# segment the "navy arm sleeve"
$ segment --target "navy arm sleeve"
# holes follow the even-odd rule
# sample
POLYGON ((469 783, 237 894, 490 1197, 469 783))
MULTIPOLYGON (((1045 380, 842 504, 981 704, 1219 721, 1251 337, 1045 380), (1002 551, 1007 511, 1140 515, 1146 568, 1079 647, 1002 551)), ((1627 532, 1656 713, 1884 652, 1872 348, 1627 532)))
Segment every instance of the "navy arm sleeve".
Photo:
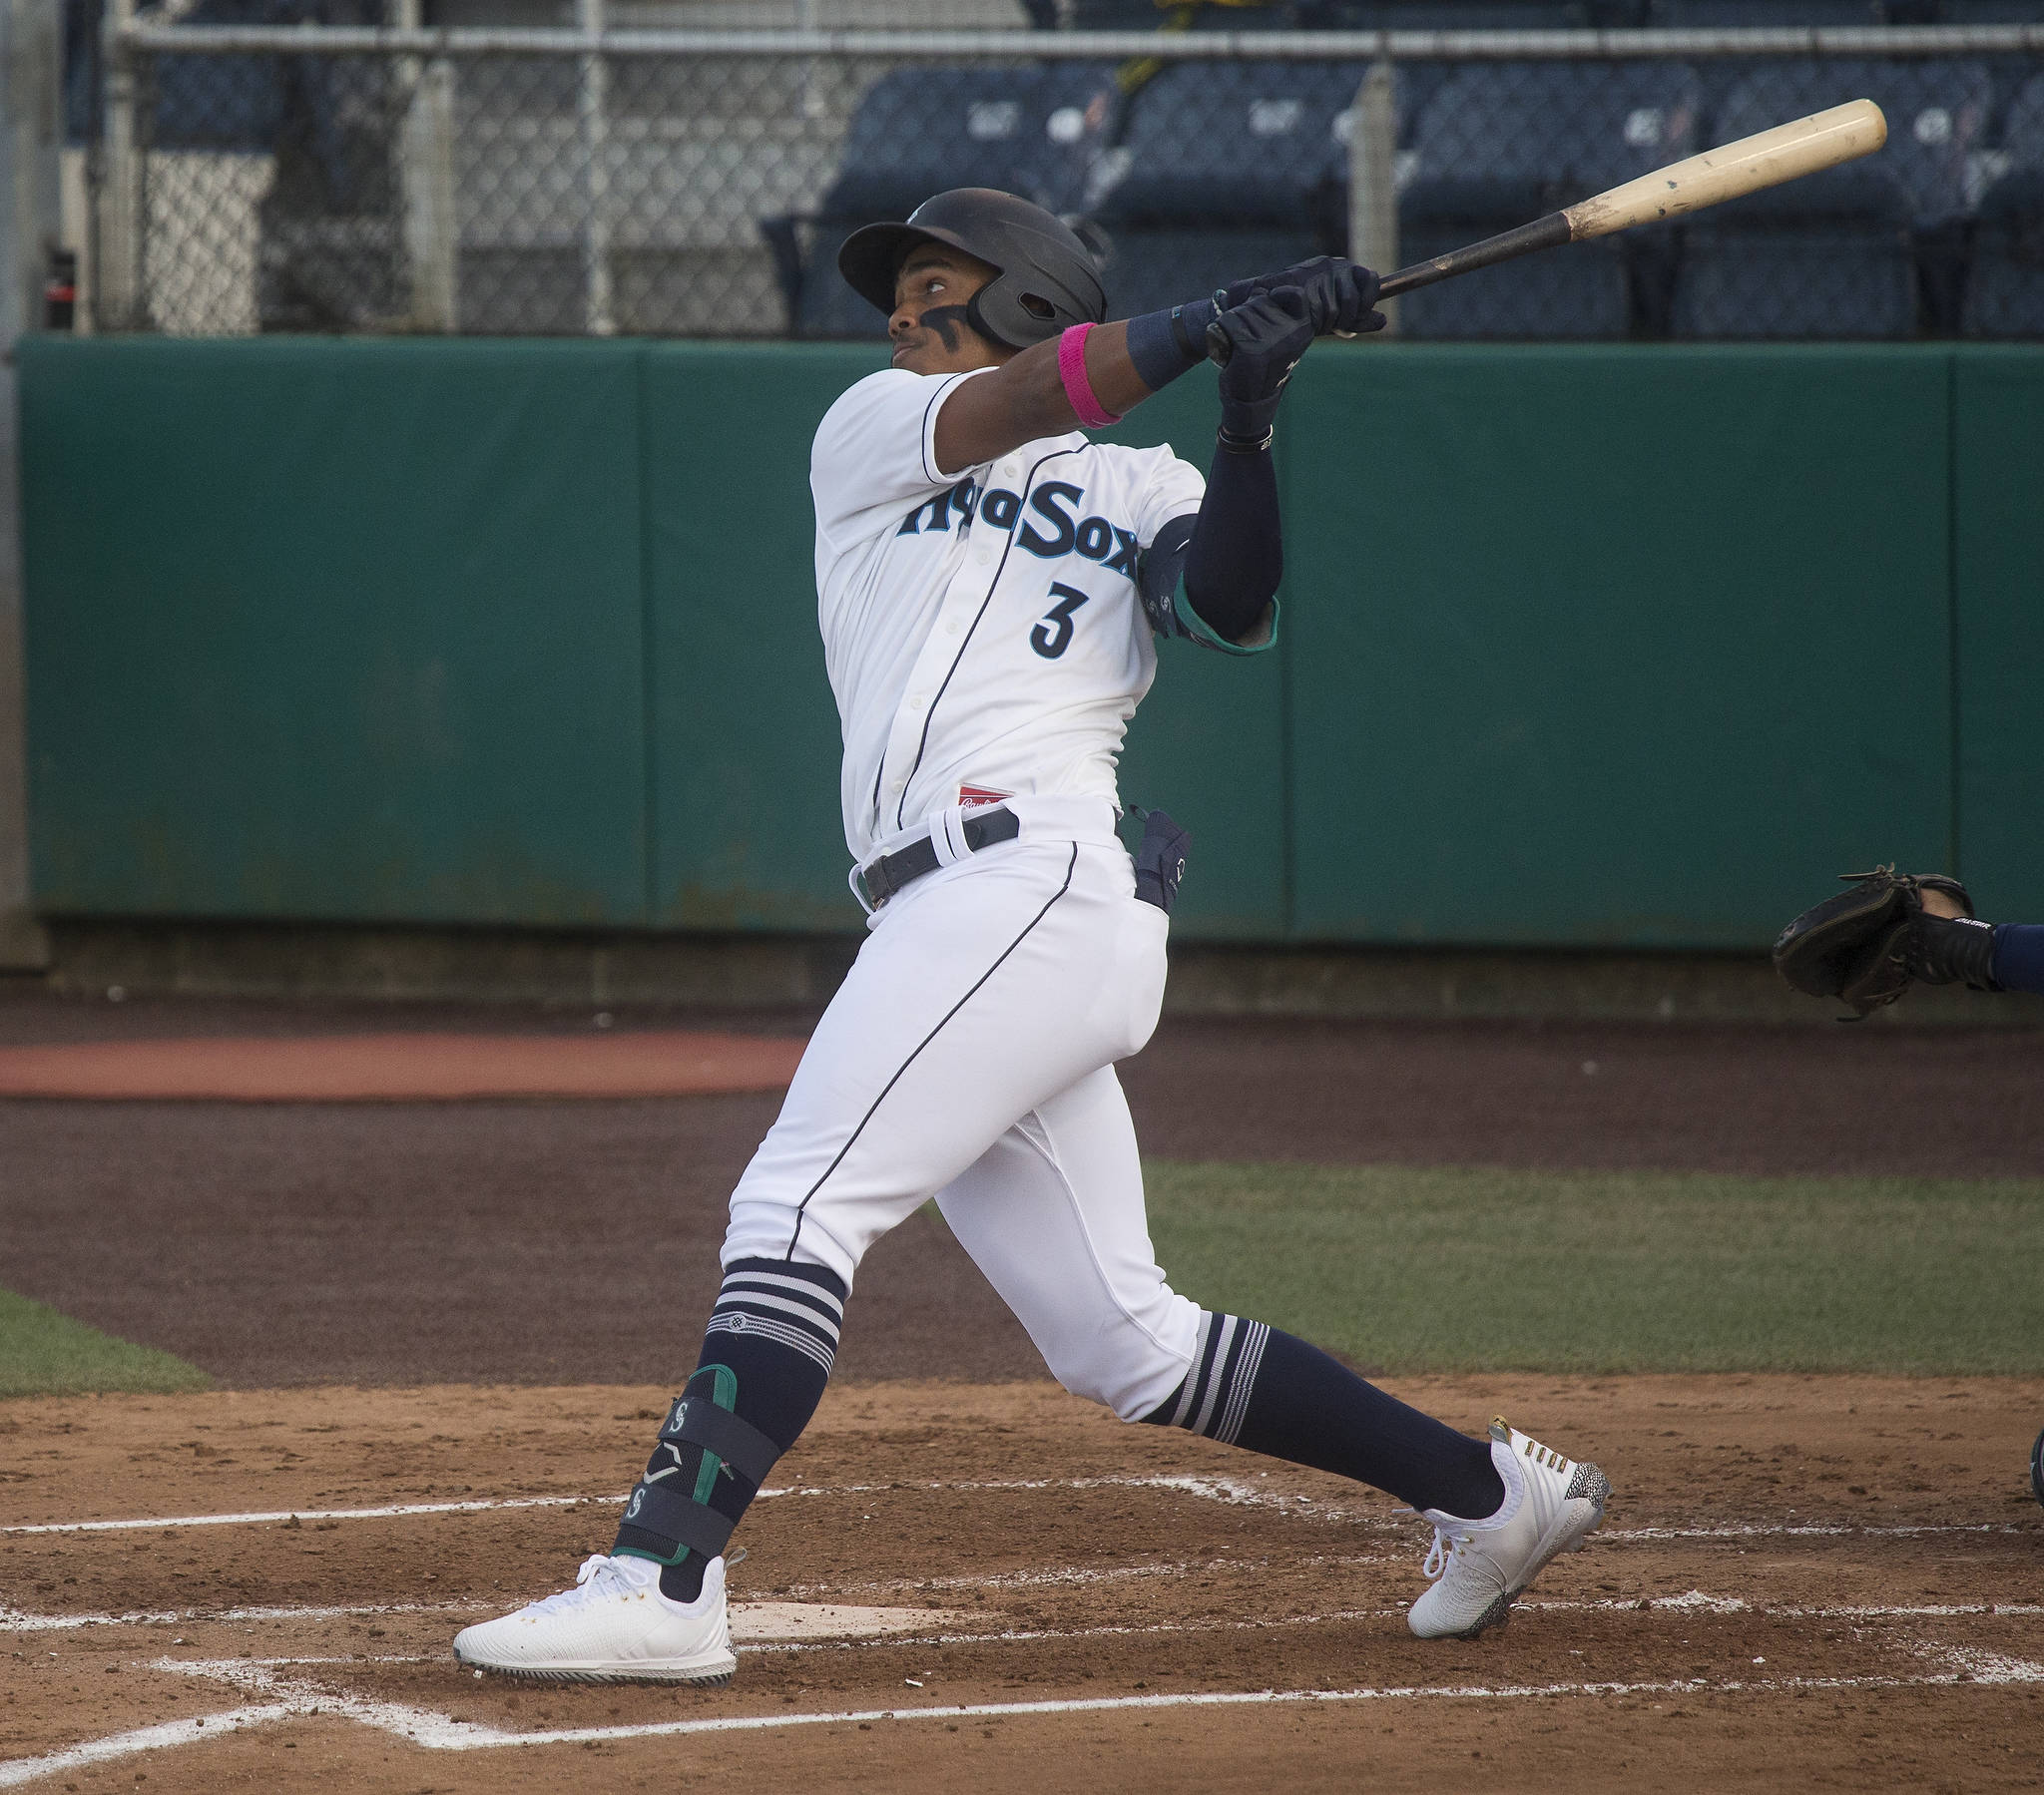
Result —
POLYGON ((1266 617, 1282 576, 1282 548, 1275 465, 1270 451, 1245 454, 1217 449, 1203 503, 1195 520, 1176 519, 1162 530, 1144 558, 1140 585, 1146 610, 1159 633, 1219 638, 1217 645, 1242 645, 1266 617), (1183 599, 1207 632, 1186 629, 1176 607, 1182 587, 1183 599))

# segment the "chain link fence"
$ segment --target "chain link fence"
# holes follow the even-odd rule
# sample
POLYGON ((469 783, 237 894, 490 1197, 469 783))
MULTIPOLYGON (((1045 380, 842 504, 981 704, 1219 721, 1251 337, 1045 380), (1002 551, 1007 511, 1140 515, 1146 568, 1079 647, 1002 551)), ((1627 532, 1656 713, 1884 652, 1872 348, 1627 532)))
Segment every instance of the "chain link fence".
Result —
POLYGON ((84 308, 93 328, 215 334, 304 330, 877 338, 885 323, 835 276, 835 248, 849 230, 958 184, 1007 188, 1065 214, 1100 249, 1116 314, 1167 304, 1241 274, 1329 250, 1394 267, 1496 231, 1702 149, 1866 94, 1887 112, 1890 144, 1879 156, 1671 226, 1553 251, 1407 295, 1395 327, 1432 339, 2044 337, 2044 22, 1775 30, 1723 27, 1739 0, 1687 0, 1701 24, 1636 30, 1242 32, 604 30, 599 0, 583 0, 583 28, 522 31, 117 22, 107 35, 104 95, 88 160, 93 226, 84 308))

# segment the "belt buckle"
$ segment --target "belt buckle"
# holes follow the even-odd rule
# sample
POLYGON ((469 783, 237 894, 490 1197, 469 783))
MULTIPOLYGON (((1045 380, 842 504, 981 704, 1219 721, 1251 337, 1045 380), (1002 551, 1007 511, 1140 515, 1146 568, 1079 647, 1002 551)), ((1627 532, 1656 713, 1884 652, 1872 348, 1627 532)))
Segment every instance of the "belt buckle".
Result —
POLYGON ((885 895, 875 900, 868 892, 865 881, 866 867, 856 863, 847 873, 847 884, 853 897, 867 917, 873 916, 886 903, 885 895))
POLYGON ((889 856, 881 854, 856 869, 855 876, 862 890, 859 894, 867 901, 869 913, 876 913, 901 888, 887 875, 886 864, 889 856))

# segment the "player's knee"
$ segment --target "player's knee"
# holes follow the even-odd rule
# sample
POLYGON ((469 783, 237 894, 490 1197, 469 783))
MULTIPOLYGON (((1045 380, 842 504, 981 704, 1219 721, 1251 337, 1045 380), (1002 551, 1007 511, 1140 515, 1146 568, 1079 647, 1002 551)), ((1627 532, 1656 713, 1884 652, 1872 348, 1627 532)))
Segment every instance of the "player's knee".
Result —
POLYGON ((786 1258, 828 1269, 849 1289, 854 1280, 858 1259, 812 1217, 804 1217, 798 1207, 778 1201, 740 1193, 732 1201, 726 1236, 720 1256, 725 1267, 743 1260, 786 1258))
POLYGON ((1110 1409, 1123 1421, 1137 1420, 1155 1406, 1154 1402, 1145 1403, 1141 1394, 1148 1381, 1139 1375, 1131 1375, 1128 1369, 1104 1364, 1074 1365, 1052 1368, 1061 1385, 1072 1394, 1110 1409))
POLYGON ((1067 1348, 1049 1354, 1050 1369, 1063 1387, 1073 1394, 1106 1407, 1127 1423, 1137 1421, 1152 1412, 1184 1380, 1190 1359, 1165 1347, 1150 1331, 1130 1326, 1116 1329, 1077 1348, 1067 1348))

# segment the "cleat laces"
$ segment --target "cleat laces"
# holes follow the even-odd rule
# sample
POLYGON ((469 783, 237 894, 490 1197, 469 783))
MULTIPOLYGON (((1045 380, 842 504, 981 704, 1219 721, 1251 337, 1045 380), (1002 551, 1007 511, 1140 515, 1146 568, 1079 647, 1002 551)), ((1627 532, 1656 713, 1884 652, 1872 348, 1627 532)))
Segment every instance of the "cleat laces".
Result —
POLYGON ((586 1559, 578 1569, 575 1587, 557 1592, 527 1605, 527 1613, 556 1612, 583 1605, 587 1602, 635 1593, 636 1586, 628 1575, 620 1571, 610 1555, 596 1554, 586 1559))
POLYGON ((1422 1573, 1430 1579, 1437 1580, 1445 1574, 1451 1564, 1455 1554, 1466 1541, 1467 1535, 1451 1534, 1436 1525, 1434 1531, 1432 1544, 1422 1566, 1422 1573))

